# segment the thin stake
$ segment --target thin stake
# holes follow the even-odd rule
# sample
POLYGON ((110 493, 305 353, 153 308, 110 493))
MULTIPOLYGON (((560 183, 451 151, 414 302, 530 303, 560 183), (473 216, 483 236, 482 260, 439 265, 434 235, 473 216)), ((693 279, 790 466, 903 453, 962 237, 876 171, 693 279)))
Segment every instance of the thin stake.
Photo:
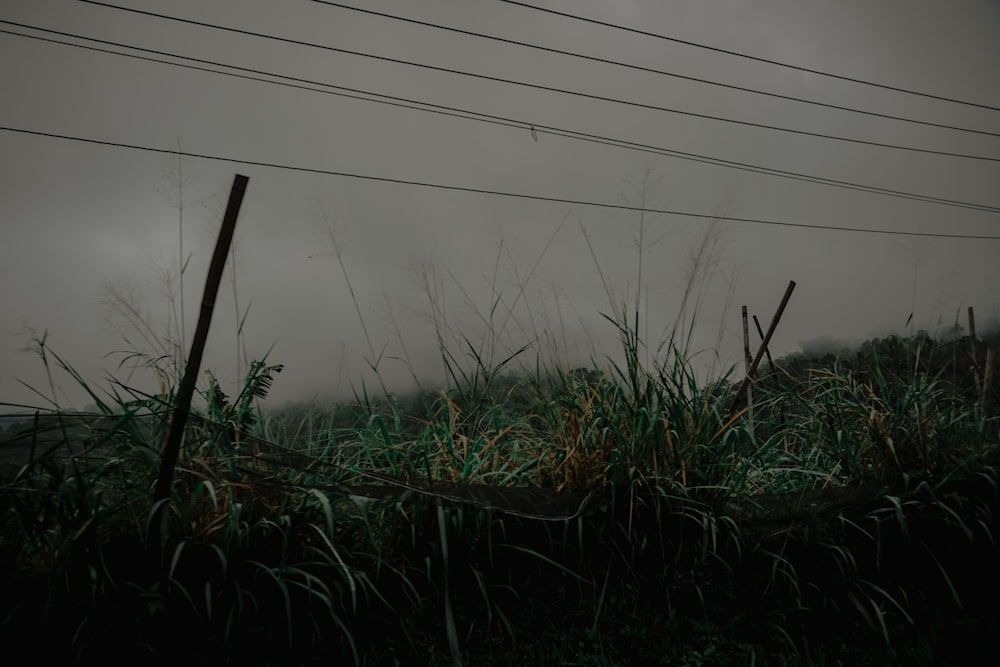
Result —
MULTIPOLYGON (((750 351, 748 319, 747 307, 745 304, 742 308, 742 319, 745 369, 748 377, 751 373, 752 359, 750 351)), ((746 383, 746 389, 749 429, 753 433, 753 401, 752 384, 746 383)))
POLYGON ((761 360, 779 321, 794 289, 796 284, 794 281, 790 281, 782 300, 773 318, 759 350, 739 389, 736 393, 728 411, 730 415, 734 412, 740 398, 751 381, 752 374, 754 373, 761 360))
POLYGON ((985 383, 981 381, 978 364, 977 340, 973 307, 969 305, 968 310, 969 332, 969 352, 974 383, 981 405, 985 405, 985 383))
MULTIPOLYGON (((763 341, 764 335, 758 319, 756 315, 753 315, 753 320, 759 336, 763 341)), ((772 373, 774 372, 774 365, 772 357, 769 349, 765 347, 765 352, 769 363, 769 367, 772 373)))
POLYGON ((245 176, 236 174, 229 200, 207 276, 198 322, 184 374, 176 398, 175 411, 161 460, 161 464, 153 498, 158 501, 169 497, 174 468, 176 464, 202 358, 217 295, 227 257, 234 233, 236 222, 249 179, 245 176))

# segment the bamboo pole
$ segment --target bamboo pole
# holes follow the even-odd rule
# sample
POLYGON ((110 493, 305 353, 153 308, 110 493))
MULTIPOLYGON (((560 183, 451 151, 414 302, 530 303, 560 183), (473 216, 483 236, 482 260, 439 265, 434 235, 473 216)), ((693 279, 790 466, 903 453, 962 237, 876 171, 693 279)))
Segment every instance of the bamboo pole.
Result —
POLYGON ((239 212, 249 179, 245 176, 236 174, 206 280, 197 326, 181 383, 176 398, 175 411, 172 419, 167 441, 162 453, 160 469, 153 497, 157 501, 169 498, 174 468, 177 461, 203 354, 218 291, 239 212))
MULTIPOLYGON (((766 346, 764 349, 768 362, 770 371, 773 373, 775 369, 772 357, 769 350, 766 346)), ((758 318, 754 314, 753 319, 756 329, 762 341, 764 337, 764 333, 761 327, 758 318)))
MULTIPOLYGON (((743 334, 744 352, 745 372, 749 378, 753 361, 750 351, 749 334, 747 307, 745 304, 742 308, 742 318, 743 334)), ((746 391, 748 420, 750 432, 753 432, 753 402, 752 383, 746 383, 746 391)))
POLYGON ((734 411, 740 397, 746 389, 747 385, 751 382, 751 378, 767 349, 772 336, 794 289, 796 285, 795 281, 790 281, 782 300, 773 318, 759 350, 739 389, 736 393, 728 411, 730 417, 734 411))
POLYGON ((974 310, 971 305, 968 309, 969 333, 969 352, 971 363, 971 369, 978 399, 981 405, 985 406, 985 383, 981 380, 978 365, 977 338, 975 327, 974 310))

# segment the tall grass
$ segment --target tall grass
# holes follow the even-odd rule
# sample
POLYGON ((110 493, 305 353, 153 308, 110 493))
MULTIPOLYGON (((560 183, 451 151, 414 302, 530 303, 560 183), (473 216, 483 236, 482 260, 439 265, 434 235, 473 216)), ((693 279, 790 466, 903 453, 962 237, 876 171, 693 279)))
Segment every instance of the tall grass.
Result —
POLYGON ((830 643, 804 612, 808 608, 851 621, 892 653, 919 623, 936 622, 912 606, 932 589, 959 610, 982 604, 959 571, 981 556, 996 527, 990 492, 998 425, 938 374, 898 372, 878 345, 857 359, 810 370, 781 365, 755 382, 756 414, 752 429, 742 414, 727 415, 733 385, 724 381, 703 385, 679 356, 649 371, 636 361, 604 371, 578 370, 519 380, 498 375, 476 389, 441 393, 423 415, 403 414, 404 400, 372 401, 363 408, 281 415, 258 409, 281 366, 253 362, 240 392, 229 398, 211 377, 184 443, 173 493, 163 523, 152 525, 151 490, 158 452, 170 417, 169 391, 149 396, 119 384, 99 393, 39 339, 39 358, 54 372, 68 373, 89 392, 102 418, 87 432, 58 411, 19 437, 36 443, 36 453, 4 482, 4 555, 10 585, 32 591, 2 621, 8 638, 40 619, 63 639, 51 645, 80 662, 106 653, 123 632, 161 657, 170 655, 172 636, 198 637, 197 655, 218 662, 281 648, 277 661, 320 651, 362 664, 429 651, 454 664, 483 651, 550 650, 553 657, 586 654, 612 665, 624 660, 621 641, 639 639, 679 658, 746 662, 771 650, 819 661, 823 653, 802 644, 799 633, 830 643), (406 486, 405 480, 598 492, 586 513, 554 522, 531 519, 532 510, 509 513, 486 492, 465 497, 444 487, 406 486), (830 513, 816 495, 801 515, 751 514, 737 500, 745 495, 850 487, 868 480, 883 482, 890 495, 861 499, 862 513, 830 513), (545 614, 547 596, 560 601, 562 613, 582 615, 572 646, 523 622, 524 614, 545 614), (619 634, 652 612, 676 643, 666 649, 640 628, 619 634), (965 557, 935 541, 926 526, 964 536, 965 557), (951 482, 968 473, 980 474, 981 490, 970 496, 951 482), (738 581, 750 572, 767 573, 755 599, 738 581), (383 495, 365 500, 349 489, 383 484, 383 495), (923 588, 900 572, 934 572, 923 588), (758 646, 749 639, 770 626, 770 639, 758 646), (764 626, 748 609, 768 609, 764 626), (435 617, 444 634, 419 621, 435 617))
MULTIPOLYGON (((122 381, 94 389, 38 336, 33 345, 50 378, 45 412, 0 447, 29 446, 1 483, 3 584, 15 594, 0 617, 0 637, 71 662, 93 662, 122 651, 123 637, 136 660, 297 663, 320 655, 360 664, 560 664, 826 664, 833 653, 903 665, 943 650, 939 641, 909 653, 906 644, 929 628, 948 638, 961 637, 961 621, 983 628, 992 620, 981 591, 1000 592, 996 577, 967 575, 995 554, 999 426, 994 402, 981 401, 939 363, 949 355, 922 337, 881 341, 832 363, 785 359, 753 380, 754 419, 733 405, 736 371, 701 378, 693 368, 693 333, 718 266, 721 228, 710 225, 694 247, 675 323, 658 341, 648 341, 646 219, 638 219, 635 292, 616 294, 592 244, 589 248, 609 300, 606 321, 622 345, 618 359, 593 359, 590 368, 565 368, 538 353, 544 335, 523 336, 533 320, 528 288, 546 248, 524 274, 510 260, 517 282, 513 296, 500 289, 501 243, 483 311, 472 309, 478 335, 464 333, 448 309, 443 286, 465 289, 453 276, 428 266, 418 273, 447 388, 408 396, 370 395, 362 385, 351 404, 270 411, 261 407, 283 368, 264 359, 249 362, 239 390, 228 393, 210 373, 185 434, 170 497, 154 505, 152 491, 160 450, 171 419, 175 382, 173 343, 159 339, 132 300, 116 299, 145 346, 133 358, 155 370, 161 391, 146 394, 122 381), (67 374, 89 394, 98 412, 83 419, 58 408, 54 373, 67 374), (47 627, 53 640, 41 646, 26 641, 28 628, 47 627)), ((378 376, 384 352, 368 339, 368 363, 378 376)), ((351 282, 334 229, 327 226, 341 273, 351 282)), ((352 290, 352 300, 367 336, 360 297, 352 290)))

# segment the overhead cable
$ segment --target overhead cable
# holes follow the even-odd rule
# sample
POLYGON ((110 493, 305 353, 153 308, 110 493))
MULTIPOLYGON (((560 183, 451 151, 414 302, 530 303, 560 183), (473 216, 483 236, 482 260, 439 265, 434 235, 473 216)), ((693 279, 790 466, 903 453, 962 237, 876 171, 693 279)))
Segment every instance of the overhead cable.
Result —
POLYGON ((627 140, 588 133, 454 107, 378 93, 196 58, 42 28, 0 19, 0 23, 81 40, 246 72, 287 80, 280 81, 144 56, 0 29, 0 33, 122 57, 285 87, 396 107, 512 128, 538 135, 550 135, 574 140, 664 156, 758 174, 874 194, 991 213, 1000 213, 1000 207, 897 190, 827 178, 681 151, 627 140), (321 85, 324 89, 311 88, 321 85))
POLYGON ((1000 137, 1000 132, 982 130, 882 113, 813 100, 715 81, 577 52, 554 48, 430 22, 348 5, 330 0, 308 0, 314 3, 449 32, 576 58, 703 84, 831 109, 908 123, 988 136, 1000 137))
POLYGON ((625 26, 542 7, 516 0, 498 0, 501 2, 579 21, 680 44, 803 72, 849 82, 956 104, 995 111, 1000 111, 1000 107, 915 90, 897 86, 869 81, 854 77, 832 73, 734 51, 625 26))
POLYGON ((720 215, 601 202, 446 184, 363 174, 252 160, 172 149, 167 149, 19 128, 0 126, 1 131, 104 146, 261 167, 418 187, 519 199, 599 208, 750 224, 817 230, 937 238, 983 240, 1000 240, 1000 236, 920 232, 808 224, 720 215))
POLYGON ((79 0, 86 3, 160 19, 295 45, 308 47, 435 71, 583 98, 651 110, 769 130, 881 148, 965 159, 1000 163, 1000 157, 994 157, 944 151, 875 141, 789 128, 687 111, 651 104, 588 93, 438 66, 300 40, 167 15, 90 0, 79 0))

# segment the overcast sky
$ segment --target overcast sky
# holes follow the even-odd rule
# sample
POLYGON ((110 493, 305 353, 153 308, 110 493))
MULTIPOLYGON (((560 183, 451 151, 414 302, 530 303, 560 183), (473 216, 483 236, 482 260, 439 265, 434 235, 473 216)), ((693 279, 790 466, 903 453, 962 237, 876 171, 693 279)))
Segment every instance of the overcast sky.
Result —
MULTIPOLYGON (((0 130, 0 402, 44 405, 23 383, 50 394, 40 360, 24 350, 34 332, 48 331, 47 345, 100 388, 108 372, 127 378, 122 351, 154 352, 119 318, 129 296, 162 341, 178 339, 179 267, 183 263, 185 341, 189 344, 216 235, 235 174, 250 178, 236 233, 235 264, 220 292, 205 363, 231 389, 237 380, 237 322, 246 314, 240 343, 249 358, 284 364, 270 402, 326 398, 380 385, 368 365, 374 353, 387 388, 400 392, 444 383, 434 323, 458 358, 473 349, 492 365, 526 345, 517 363, 554 362, 575 367, 620 351, 614 327, 603 317, 640 304, 640 331, 655 351, 677 321, 697 248, 704 248, 686 311, 693 333, 681 335, 703 370, 740 361, 742 304, 766 326, 790 280, 798 283, 772 344, 776 353, 919 328, 940 333, 974 306, 980 328, 997 322, 1000 240, 889 235, 755 223, 745 221, 1000 238, 1000 110, 1000 78, 1000 4, 993 0, 852 0, 824 4, 794 0, 530 0, 529 4, 791 65, 981 105, 976 106, 869 86, 627 32, 496 0, 346 1, 352 5, 420 21, 796 98, 979 131, 972 133, 827 108, 436 29, 304 0, 115 0, 125 7, 251 32, 243 34, 69 0, 3 0, 0 29, 212 69, 220 67, 87 41, 84 37, 245 68, 311 91, 0 33, 0 123, 4 128, 319 171, 313 172, 155 152, 0 130), (559 136, 556 129, 803 175, 981 206, 969 208, 846 189, 559 136), (561 199, 739 218, 729 222, 358 179, 323 171, 561 199), (510 120, 501 125, 334 95, 332 85, 510 120), (607 98, 602 100, 337 52, 264 35, 607 98), (663 111, 650 106, 941 153, 952 156, 809 136, 663 111)), ((75 382, 56 374, 60 403, 78 408, 90 403, 75 382)), ((136 374, 129 382, 150 390, 148 377, 136 374)))

